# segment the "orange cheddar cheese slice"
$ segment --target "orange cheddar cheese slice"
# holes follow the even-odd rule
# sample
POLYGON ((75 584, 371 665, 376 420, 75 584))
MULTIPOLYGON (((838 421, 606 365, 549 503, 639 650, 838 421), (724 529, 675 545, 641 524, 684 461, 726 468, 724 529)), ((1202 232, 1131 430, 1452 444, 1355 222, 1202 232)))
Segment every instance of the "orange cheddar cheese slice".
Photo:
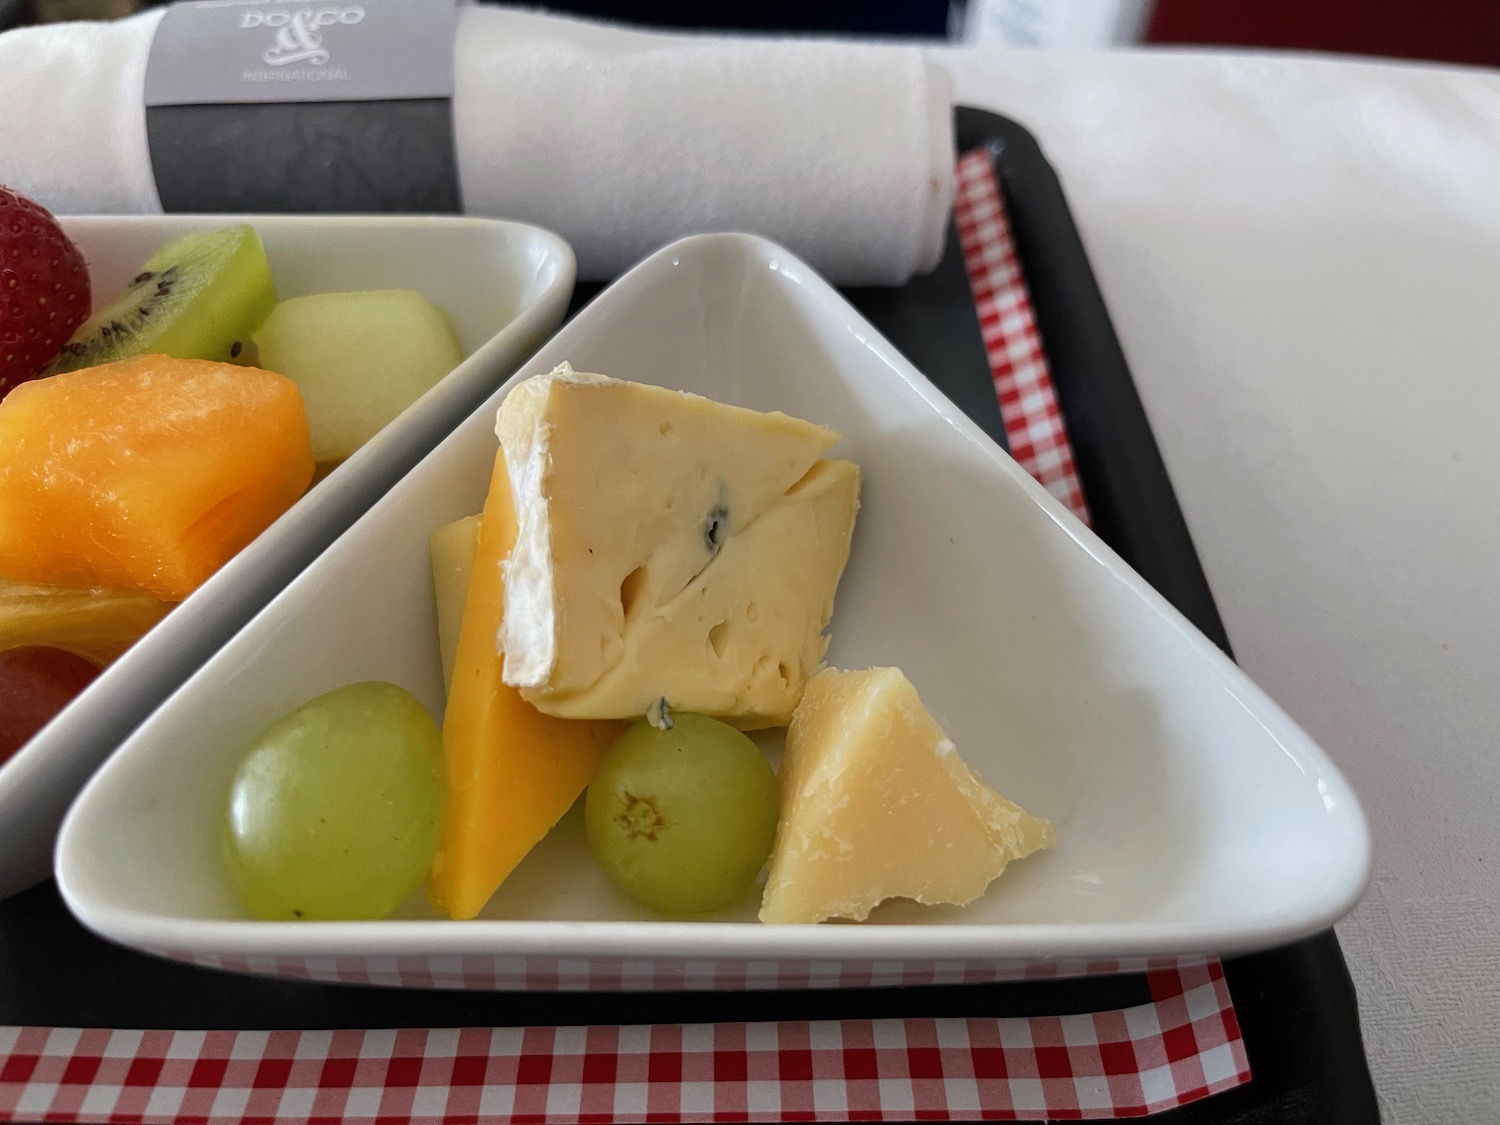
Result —
POLYGON ((435 910, 454 919, 473 919, 508 875, 559 820, 587 786, 604 752, 625 726, 617 721, 568 720, 543 715, 502 682, 502 658, 496 646, 504 605, 503 565, 516 541, 517 522, 504 456, 497 454, 482 517, 471 580, 465 602, 443 730, 447 793, 442 839, 428 881, 428 896, 435 910))

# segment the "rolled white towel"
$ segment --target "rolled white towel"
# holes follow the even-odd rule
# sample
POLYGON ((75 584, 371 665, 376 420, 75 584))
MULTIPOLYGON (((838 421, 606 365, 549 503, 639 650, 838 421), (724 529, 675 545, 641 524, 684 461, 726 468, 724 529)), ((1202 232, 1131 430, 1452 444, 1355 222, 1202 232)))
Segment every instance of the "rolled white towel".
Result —
MULTIPOLYGON (((898 285, 940 260, 954 186, 948 78, 916 49, 821 40, 658 34, 486 5, 461 9, 455 52, 454 112, 460 181, 467 212, 524 220, 555 230, 573 244, 584 278, 607 278, 676 236, 711 230, 749 230, 783 243, 838 283, 898 285)), ((147 148, 142 92, 148 50, 160 11, 113 23, 75 23, 23 29, 0 35, 0 104, 19 111, 0 114, 0 179, 62 213, 160 211, 147 148)))
POLYGON ((0 180, 59 213, 157 212, 161 210, 149 159, 143 104, 143 86, 149 47, 162 12, 157 10, 113 23, 79 22, 31 27, 0 33, 0 180))

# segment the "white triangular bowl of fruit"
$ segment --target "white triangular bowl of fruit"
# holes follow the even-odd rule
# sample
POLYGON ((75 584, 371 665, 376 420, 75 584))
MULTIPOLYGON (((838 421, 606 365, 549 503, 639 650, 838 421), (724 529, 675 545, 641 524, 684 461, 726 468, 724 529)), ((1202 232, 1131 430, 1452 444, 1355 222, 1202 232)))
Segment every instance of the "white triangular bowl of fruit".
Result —
POLYGON ((250 972, 423 987, 594 989, 794 987, 974 981, 1130 967, 1143 958, 1209 956, 1273 945, 1328 926, 1354 904, 1368 876, 1369 837, 1355 796, 1324 754, 1265 695, 902 358, 834 290, 783 249, 746 235, 693 237, 660 251, 599 296, 163 705, 88 784, 65 822, 56 859, 63 896, 82 922, 111 939, 170 957, 250 972))
POLYGON ((574 277, 574 256, 561 238, 527 225, 467 218, 300 216, 52 216, 0 188, 0 243, 11 299, 0 315, 0 480, 0 897, 48 876, 57 826, 86 777, 150 711, 506 378, 563 318, 574 277))

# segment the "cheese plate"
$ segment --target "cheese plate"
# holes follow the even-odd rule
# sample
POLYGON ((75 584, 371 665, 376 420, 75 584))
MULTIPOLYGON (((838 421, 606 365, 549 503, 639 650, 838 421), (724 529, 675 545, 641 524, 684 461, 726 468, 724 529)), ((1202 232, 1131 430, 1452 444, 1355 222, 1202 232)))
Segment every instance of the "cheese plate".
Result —
POLYGON ((252 922, 240 915, 219 862, 217 836, 227 784, 247 744, 275 719, 315 694, 363 678, 395 681, 440 715, 443 692, 427 542, 432 530, 480 510, 504 386, 307 569, 147 721, 92 780, 70 812, 59 841, 56 876, 65 899, 83 923, 112 940, 194 963, 298 977, 481 988, 719 988, 995 980, 1039 971, 1063 976, 1105 959, 1222 954, 1270 947, 1323 929, 1353 906, 1369 874, 1369 836, 1355 796, 1324 754, 1216 648, 941 395, 829 286, 784 249, 745 235, 690 238, 661 251, 613 285, 521 369, 518 379, 563 363, 824 423, 843 434, 831 454, 859 462, 865 477, 861 514, 831 627, 830 664, 904 668, 969 764, 1009 797, 1056 825, 1057 849, 1028 859, 966 909, 887 903, 862 926, 756 924, 754 895, 700 921, 667 921, 623 896, 591 864, 574 811, 530 854, 475 921, 437 920, 417 898, 386 922, 252 922))

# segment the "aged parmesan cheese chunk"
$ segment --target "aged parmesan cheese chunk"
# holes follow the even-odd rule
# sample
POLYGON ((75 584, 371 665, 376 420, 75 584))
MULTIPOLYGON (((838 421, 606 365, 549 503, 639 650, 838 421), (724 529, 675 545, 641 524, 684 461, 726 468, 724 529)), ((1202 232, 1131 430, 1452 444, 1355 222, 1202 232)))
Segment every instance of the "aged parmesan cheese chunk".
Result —
POLYGON ((964 763, 907 678, 896 668, 876 668, 863 671, 824 670, 811 679, 790 726, 780 776, 782 811, 760 915, 765 923, 809 923, 832 919, 864 920, 875 906, 889 898, 964 905, 978 898, 1011 861, 1056 844, 1053 826, 1000 796, 964 763))
POLYGON ((443 670, 445 690, 450 688, 459 635, 479 537, 481 516, 475 515, 458 520, 433 531, 429 541, 437 615, 439 647, 443 670))
POLYGON ((518 540, 507 566, 504 622, 500 637, 505 680, 544 713, 571 718, 631 718, 664 701, 673 709, 704 713, 748 728, 785 724, 822 659, 836 586, 847 559, 859 492, 859 469, 850 462, 819 460, 838 436, 824 427, 776 413, 765 414, 662 388, 563 369, 520 383, 505 400, 497 424, 519 520, 518 540))

